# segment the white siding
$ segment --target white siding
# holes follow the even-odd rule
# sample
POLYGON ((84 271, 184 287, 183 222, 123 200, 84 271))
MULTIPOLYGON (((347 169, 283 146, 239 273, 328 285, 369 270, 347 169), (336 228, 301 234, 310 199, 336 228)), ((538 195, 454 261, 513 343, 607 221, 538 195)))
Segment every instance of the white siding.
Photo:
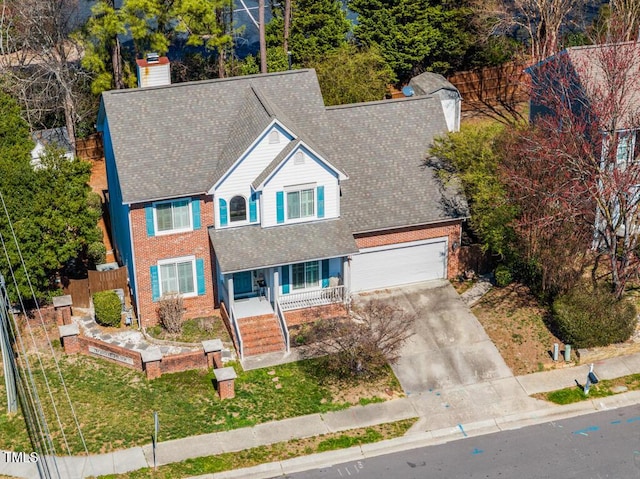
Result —
MULTIPOLYGON (((283 134, 279 134, 280 143, 269 143, 269 135, 267 132, 248 154, 222 182, 215 191, 214 200, 216 214, 215 215, 215 227, 220 228, 219 201, 220 198, 226 199, 228 205, 232 197, 238 195, 244 196, 247 201, 247 219, 249 216, 248 206, 251 193, 251 184, 258 176, 272 161, 290 141, 283 134)), ((248 222, 240 222, 228 223, 228 226, 239 226, 250 223, 248 222)), ((260 198, 257 207, 258 223, 260 220, 260 198)), ((269 130, 269 132, 273 131, 274 127, 269 130)))
POLYGON ((447 125, 448 130, 451 132, 455 131, 459 131, 460 111, 460 99, 441 99, 442 106, 447 125))
MULTIPOLYGON (((324 186, 324 218, 334 218, 339 216, 339 186, 337 177, 323 164, 304 153, 304 164, 297 164, 294 160, 295 152, 275 174, 263 189, 260 207, 263 227, 277 226, 276 209, 276 192, 285 190, 285 188, 301 185, 315 184, 315 186, 324 186)), ((295 222, 314 221, 316 217, 295 220, 295 222)), ((285 212, 285 225, 293 222, 286 219, 285 212)), ((316 203, 315 212, 317 216, 317 197, 315 197, 316 203)))

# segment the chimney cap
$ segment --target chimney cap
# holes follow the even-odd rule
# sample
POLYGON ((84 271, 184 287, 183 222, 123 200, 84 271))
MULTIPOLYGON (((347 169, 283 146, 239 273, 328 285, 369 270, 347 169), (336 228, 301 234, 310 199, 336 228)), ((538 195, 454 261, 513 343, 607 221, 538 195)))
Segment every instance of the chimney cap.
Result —
POLYGON ((155 52, 151 52, 146 54, 146 59, 148 63, 158 63, 159 61, 159 54, 155 52))

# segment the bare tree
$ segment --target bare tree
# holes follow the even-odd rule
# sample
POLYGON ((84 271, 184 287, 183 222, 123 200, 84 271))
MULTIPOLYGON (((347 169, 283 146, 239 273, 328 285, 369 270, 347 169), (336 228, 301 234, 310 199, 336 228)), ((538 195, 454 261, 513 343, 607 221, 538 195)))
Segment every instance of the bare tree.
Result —
POLYGON ((284 13, 283 23, 284 37, 283 45, 285 54, 288 55, 289 49, 289 45, 288 45, 290 33, 291 19, 291 0, 285 0, 284 13))
POLYGON ((168 294, 170 295, 165 295, 159 300, 157 309, 160 324, 169 334, 179 334, 182 330, 182 321, 184 310, 183 298, 178 294, 168 294))
POLYGON ((392 363, 398 360, 401 347, 413 334, 413 325, 415 317, 397 306, 373 299, 361 308, 355 309, 352 318, 318 319, 312 327, 307 341, 309 344, 303 352, 309 357, 323 356, 328 369, 341 376, 358 375, 373 375, 388 362, 392 363))
POLYGON ((77 108, 78 98, 77 87, 84 79, 79 67, 80 49, 71 34, 77 14, 77 0, 3 0, 1 22, 2 40, 0 44, 0 67, 8 80, 8 85, 22 101, 32 125, 39 122, 45 116, 59 109, 64 113, 65 124, 72 144, 75 145, 76 125, 79 119, 77 108))
POLYGON ((259 34, 260 56, 260 66, 261 73, 267 73, 267 53, 266 48, 265 25, 265 0, 259 0, 259 34))
POLYGON ((585 2, 581 0, 495 0, 485 1, 479 0, 476 4, 476 9, 485 22, 493 23, 493 27, 490 31, 504 31, 514 28, 521 28, 526 34, 530 43, 531 55, 534 61, 539 61, 557 52, 559 44, 561 28, 566 25, 568 18, 575 22, 580 16, 580 7, 583 7, 585 2))
POLYGON ((611 0, 610 4, 611 12, 611 17, 615 19, 619 24, 622 33, 621 38, 626 41, 632 41, 640 38, 640 2, 637 0, 611 0))
POLYGON ((538 227, 523 229, 524 237, 534 238, 542 231, 548 234, 550 228, 565 229, 563 235, 570 243, 578 236, 584 239, 586 226, 599 259, 606 258, 609 264, 611 284, 617 297, 621 297, 629 280, 640 273, 640 259, 637 254, 640 227, 640 167, 637 134, 640 122, 640 46, 635 41, 575 48, 549 59, 532 72, 532 107, 535 117, 532 127, 518 133, 514 150, 507 153, 503 172, 513 199, 521 208, 522 226, 527 226, 527 215, 532 215, 528 223, 538 227), (576 226, 567 229, 567 224, 576 226))

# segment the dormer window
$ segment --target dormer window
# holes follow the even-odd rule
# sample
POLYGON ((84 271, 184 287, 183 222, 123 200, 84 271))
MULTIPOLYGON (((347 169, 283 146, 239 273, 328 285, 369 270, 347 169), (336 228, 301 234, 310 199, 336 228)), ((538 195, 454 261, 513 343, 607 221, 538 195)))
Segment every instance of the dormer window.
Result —
POLYGON ((273 130, 269 133, 268 140, 269 144, 278 144, 280 141, 280 136, 278 131, 277 130, 273 130))
POLYGON ((247 218, 246 214, 247 212, 246 203, 246 199, 242 196, 235 196, 230 200, 229 209, 229 216, 230 222, 245 221, 247 218))

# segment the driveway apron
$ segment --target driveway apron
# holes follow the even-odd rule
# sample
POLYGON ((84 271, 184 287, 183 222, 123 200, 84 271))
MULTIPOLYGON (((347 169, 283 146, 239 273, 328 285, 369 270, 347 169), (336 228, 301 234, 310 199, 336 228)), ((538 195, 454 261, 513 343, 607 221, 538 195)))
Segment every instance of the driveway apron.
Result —
POLYGON ((378 299, 395 304, 416 316, 413 335, 402 348, 399 360, 392 367, 406 394, 415 394, 459 386, 465 386, 500 378, 513 377, 512 373, 479 322, 448 281, 437 280, 361 295, 357 301, 378 299))

